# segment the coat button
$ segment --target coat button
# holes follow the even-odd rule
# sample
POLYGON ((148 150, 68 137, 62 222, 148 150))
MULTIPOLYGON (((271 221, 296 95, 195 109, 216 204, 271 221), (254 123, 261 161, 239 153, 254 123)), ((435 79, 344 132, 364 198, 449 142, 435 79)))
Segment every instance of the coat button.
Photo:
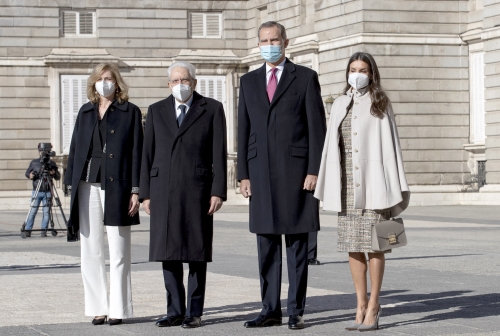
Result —
POLYGON ((111 129, 113 130, 110 130, 110 133, 113 134, 115 133, 115 130, 111 129))
POLYGON ((355 103, 356 105, 360 103, 358 102, 357 100, 355 103))
POLYGON ((110 111, 114 111, 114 110, 113 106, 110 110, 110 111))
POLYGON ((109 157, 112 158, 115 156, 113 154, 109 154, 109 157))
POLYGON ((357 185, 356 183, 356 187, 360 187, 360 186, 359 182, 357 185))
POLYGON ((110 176, 109 181, 114 181, 113 177, 111 177, 110 176))
POLYGON ((358 151, 356 148, 355 150, 356 154, 358 151))
POLYGON ((357 132, 352 133, 354 134, 355 137, 357 134, 357 132))
POLYGON ((354 119, 357 119, 357 116, 354 116, 354 119))
POLYGON ((357 170, 359 170, 359 167, 357 166, 354 168, 357 170))

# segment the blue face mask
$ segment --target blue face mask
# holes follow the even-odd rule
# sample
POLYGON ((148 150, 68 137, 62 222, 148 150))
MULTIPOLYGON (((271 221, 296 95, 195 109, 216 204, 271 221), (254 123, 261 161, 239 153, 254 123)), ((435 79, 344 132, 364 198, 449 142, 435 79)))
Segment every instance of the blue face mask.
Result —
POLYGON ((265 46, 261 46, 260 49, 261 56, 268 62, 272 63, 276 62, 281 58, 283 54, 282 53, 281 45, 267 45, 265 46))

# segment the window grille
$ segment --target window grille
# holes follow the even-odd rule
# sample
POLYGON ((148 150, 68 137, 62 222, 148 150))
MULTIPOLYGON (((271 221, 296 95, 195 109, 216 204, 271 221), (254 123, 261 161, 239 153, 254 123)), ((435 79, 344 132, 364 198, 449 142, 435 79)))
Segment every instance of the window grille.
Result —
POLYGON ((191 25, 191 38, 222 38, 222 13, 191 13, 190 19, 191 25))
POLYGON ((484 72, 484 53, 482 52, 471 53, 470 79, 471 89, 471 109, 472 117, 471 115, 472 126, 472 143, 485 143, 485 98, 484 91, 485 93, 484 80, 485 79, 484 72))
POLYGON ((225 76, 197 76, 197 83, 198 81, 197 89, 200 94, 206 97, 212 98, 222 103, 225 111, 227 111, 226 106, 226 85, 225 76))
POLYGON ((63 35, 66 37, 91 36, 95 36, 95 32, 96 22, 95 24, 96 13, 94 12, 64 11, 62 16, 63 24, 63 35))
POLYGON ((88 101, 86 91, 88 75, 61 75, 61 106, 62 126, 61 128, 62 132, 61 136, 62 140, 63 154, 69 154, 69 150, 73 131, 75 123, 80 107, 88 101))

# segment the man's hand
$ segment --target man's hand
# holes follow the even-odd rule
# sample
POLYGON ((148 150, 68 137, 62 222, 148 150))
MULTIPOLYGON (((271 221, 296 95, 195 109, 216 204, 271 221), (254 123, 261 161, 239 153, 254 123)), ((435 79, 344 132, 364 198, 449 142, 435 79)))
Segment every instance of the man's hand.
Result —
POLYGON ((144 199, 142 203, 143 208, 148 215, 150 215, 150 199, 144 199))
POLYGON ((136 194, 131 194, 130 200, 129 203, 129 211, 128 213, 130 217, 132 217, 138 212, 140 204, 138 199, 138 195, 136 194))
POLYGON ((217 196, 212 196, 210 200, 210 208, 208 214, 208 215, 212 215, 220 209, 223 203, 222 198, 221 198, 217 196))
POLYGON ((304 183, 303 189, 306 190, 311 191, 315 190, 318 176, 314 175, 307 175, 305 180, 304 183))
POLYGON ((30 172, 29 177, 32 181, 34 179, 34 175, 33 172, 30 172))
POLYGON ((245 198, 249 198, 247 197, 251 196, 251 189, 250 180, 248 179, 242 179, 240 183, 240 192, 245 198))

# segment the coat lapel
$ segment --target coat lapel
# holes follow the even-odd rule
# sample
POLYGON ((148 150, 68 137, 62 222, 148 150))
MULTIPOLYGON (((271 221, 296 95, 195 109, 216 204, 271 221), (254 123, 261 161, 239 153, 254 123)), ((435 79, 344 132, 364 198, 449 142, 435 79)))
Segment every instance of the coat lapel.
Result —
POLYGON ((176 114, 174 108, 174 104, 173 97, 172 95, 168 97, 163 101, 163 108, 161 112, 161 115, 167 124, 169 128, 174 136, 178 134, 178 128, 176 114))
POLYGON ((181 136, 203 113, 205 111, 203 107, 206 103, 205 98, 196 92, 192 93, 194 95, 192 104, 187 113, 181 125, 178 130, 177 137, 181 136))
POLYGON ((273 107, 289 86, 295 78, 296 76, 294 75, 295 69, 295 65, 287 59, 285 63, 281 77, 278 83, 278 85, 272 101, 270 105, 271 109, 273 107))
POLYGON ((87 147, 84 148, 89 148, 91 143, 94 129, 97 122, 97 116, 96 107, 94 103, 89 102, 81 108, 85 116, 82 121, 81 129, 92 130, 87 132, 83 132, 84 137, 83 142, 87 147))
POLYGON ((257 69, 254 73, 255 74, 254 79, 254 83, 257 89, 257 91, 258 101, 259 101, 265 104, 266 109, 268 109, 270 104, 269 101, 266 88, 266 65, 264 62, 264 64, 261 68, 257 69))

